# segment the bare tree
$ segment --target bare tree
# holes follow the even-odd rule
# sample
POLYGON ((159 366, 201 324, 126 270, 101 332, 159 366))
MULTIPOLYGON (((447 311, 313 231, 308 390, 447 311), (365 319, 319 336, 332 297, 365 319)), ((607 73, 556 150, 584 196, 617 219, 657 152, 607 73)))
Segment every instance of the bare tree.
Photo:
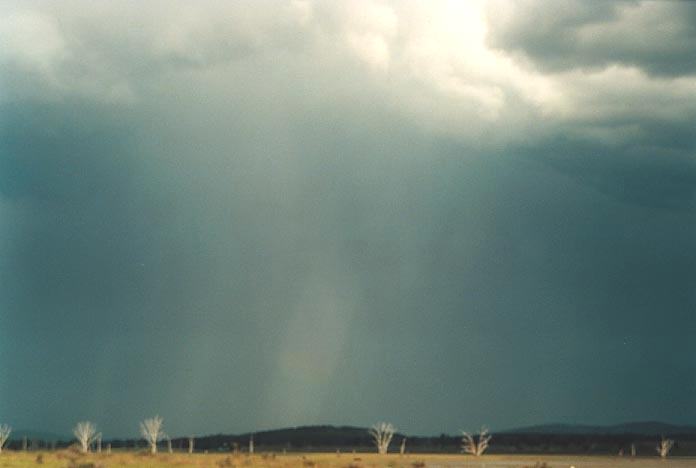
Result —
POLYGON ((253 454, 254 452, 254 442, 253 433, 250 437, 249 442, 249 446, 248 448, 249 454, 253 454))
POLYGON ((193 437, 189 437, 188 442, 188 453, 191 454, 193 453, 194 449, 194 444, 195 438, 193 437))
POLYGON ((674 445, 674 440, 670 439, 666 439, 663 435, 661 440, 656 449, 662 459, 666 458, 674 445))
POLYGON ((485 427, 482 427, 477 438, 463 431, 462 446, 462 450, 467 453, 477 456, 481 456, 487 449, 492 436, 485 427))
POLYGON ((0 426, 0 454, 2 451, 2 449, 9 437, 12 431, 11 427, 9 425, 3 424, 1 425, 0 426))
POLYGON ((96 433, 96 426, 92 423, 88 421, 78 422, 73 431, 73 433, 80 444, 82 452, 86 453, 90 451, 90 446, 101 434, 96 433))
POLYGON ((381 422, 372 426, 369 432, 373 439, 379 454, 386 454, 390 443, 396 430, 391 423, 381 422))
POLYGON ((152 418, 149 418, 140 423, 141 434, 149 445, 151 453, 157 453, 157 443, 165 438, 166 434, 162 431, 163 419, 157 415, 152 418))
POLYGON ((401 442, 400 449, 400 454, 403 455, 405 454, 406 442, 406 437, 404 437, 401 442))

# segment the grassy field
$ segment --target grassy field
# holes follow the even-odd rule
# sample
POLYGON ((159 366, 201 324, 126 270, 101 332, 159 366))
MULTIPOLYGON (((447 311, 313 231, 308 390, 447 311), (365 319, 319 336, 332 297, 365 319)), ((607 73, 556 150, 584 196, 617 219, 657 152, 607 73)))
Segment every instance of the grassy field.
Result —
POLYGON ((374 468, 378 467, 401 468, 455 468, 520 468, 524 467, 565 468, 679 468, 696 467, 696 458, 672 458, 662 462, 658 457, 633 459, 627 458, 591 456, 533 456, 493 455, 476 458, 465 455, 391 455, 382 456, 374 454, 290 454, 277 456, 260 454, 254 456, 219 454, 164 454, 152 455, 129 452, 83 455, 68 450, 52 452, 3 452, 0 456, 0 467, 24 467, 33 466, 72 468, 141 467, 260 467, 279 468, 283 467, 322 468, 374 468))

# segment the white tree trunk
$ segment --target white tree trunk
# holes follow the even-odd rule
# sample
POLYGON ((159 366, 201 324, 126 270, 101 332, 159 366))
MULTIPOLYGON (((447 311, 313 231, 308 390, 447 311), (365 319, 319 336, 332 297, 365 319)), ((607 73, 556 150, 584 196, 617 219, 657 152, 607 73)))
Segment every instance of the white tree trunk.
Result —
POLYGON ((667 439, 663 437, 657 447, 657 450, 661 458, 664 459, 666 458, 673 447, 674 443, 674 441, 670 439, 667 439))
POLYGON ((81 447, 82 452, 86 453, 90 451, 90 447, 95 440, 102 435, 96 433, 96 426, 92 423, 88 421, 84 421, 82 422, 78 422, 73 431, 73 433, 81 447))
POLYGON ((0 453, 2 453, 2 450, 12 431, 11 427, 9 425, 3 424, 1 425, 0 426, 0 453))
POLYGON ((155 417, 144 420, 140 425, 142 435, 148 443, 152 454, 157 454, 157 443, 166 437, 166 434, 162 431, 163 419, 156 415, 155 417))
POLYGON ((381 422, 374 425, 369 431, 369 432, 373 439, 379 454, 386 454, 390 443, 396 430, 392 424, 383 422, 381 422))
POLYGON ((477 456, 481 456, 487 449, 492 436, 488 432, 488 431, 484 426, 479 433, 478 440, 473 436, 463 431, 462 446, 462 450, 467 453, 477 456))

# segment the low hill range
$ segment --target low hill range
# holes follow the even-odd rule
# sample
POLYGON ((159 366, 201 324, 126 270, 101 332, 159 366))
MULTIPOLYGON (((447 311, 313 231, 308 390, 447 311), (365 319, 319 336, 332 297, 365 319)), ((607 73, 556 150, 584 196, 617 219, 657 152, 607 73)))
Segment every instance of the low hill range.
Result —
MULTIPOLYGON (((505 430, 491 431, 495 434, 502 435, 569 435, 587 436, 598 435, 616 436, 627 435, 632 435, 648 437, 673 436, 683 435, 696 436, 696 426, 671 424, 655 421, 642 421, 603 426, 599 425, 569 424, 557 423, 529 426, 505 430)), ((350 440, 359 441, 364 440, 371 441, 368 432, 369 428, 352 426, 336 426, 325 425, 321 426, 304 426, 276 429, 227 436, 234 438, 247 439, 253 435, 258 440, 270 439, 275 440, 286 438, 293 439, 300 438, 308 441, 315 440, 330 441, 334 442, 350 440)), ((436 436, 420 436, 414 437, 423 439, 442 438, 445 434, 436 436)), ((413 436, 396 432, 395 439, 405 437, 414 438, 413 436)), ((458 433, 453 437, 461 437, 458 433)))
MULTIPOLYGON (((629 453, 634 449, 639 456, 654 456, 656 443, 663 436, 677 440, 674 454, 696 456, 696 426, 675 425, 648 421, 605 426, 553 424, 525 427, 504 431, 492 431, 493 437, 489 453, 542 454, 546 453, 605 454, 629 453)), ((233 435, 212 435, 195 438, 196 450, 247 452, 252 437, 257 450, 276 452, 308 451, 369 452, 375 450, 368 428, 348 426, 305 426, 233 435)), ((389 451, 399 451, 402 441, 406 438, 406 451, 413 453, 461 453, 462 434, 444 434, 429 436, 416 436, 396 432, 389 451)), ((187 447, 188 438, 172 439, 173 447, 183 450, 187 447)), ((124 446, 133 446, 129 440, 124 446)))
POLYGON ((537 434, 560 435, 628 435, 651 436, 661 436, 696 435, 696 426, 684 425, 677 425, 655 421, 645 421, 641 422, 632 422, 606 426, 598 425, 568 424, 550 424, 530 426, 501 431, 497 432, 503 434, 537 434))
MULTIPOLYGON (((655 421, 643 421, 641 422, 631 422, 613 425, 594 425, 555 423, 527 426, 504 430, 492 430, 495 435, 576 435, 580 436, 603 435, 672 436, 684 435, 696 436, 696 426, 688 425, 678 425, 655 421)), ((267 440, 301 440, 309 443, 313 441, 334 443, 352 441, 357 442, 370 441, 369 427, 317 425, 274 429, 240 434, 221 434, 197 436, 196 439, 221 438, 240 440, 248 440, 252 435, 260 442, 267 440)), ((69 441, 73 436, 33 430, 15 430, 10 439, 19 440, 25 437, 29 440, 56 441, 69 441)), ((419 436, 415 438, 443 438, 444 434, 437 436, 419 436)), ((394 438, 409 437, 413 436, 397 433, 394 438)), ((458 433, 453 437, 459 437, 458 433)))
MULTIPOLYGON (((492 430, 493 438, 489 453, 551 453, 606 454, 628 453, 633 449, 640 455, 654 456, 656 443, 663 436, 676 440, 675 454, 696 456, 696 426, 677 425, 653 421, 645 421, 613 425, 549 424, 523 427, 506 430, 492 430)), ((372 439, 366 427, 321 425, 285 428, 238 434, 214 434, 194 437, 195 451, 228 452, 250 452, 252 439, 256 450, 267 452, 324 452, 328 451, 345 452, 369 452, 375 450, 372 439)), ((413 453, 461 453, 462 434, 444 434, 429 436, 419 436, 395 433, 390 451, 398 451, 405 438, 406 450, 413 453)), ((44 448, 64 448, 73 443, 74 438, 38 431, 16 431, 9 442, 9 448, 36 450, 44 448)), ((116 449, 146 450, 146 445, 142 439, 105 438, 103 443, 116 449)), ((190 437, 171 438, 171 448, 176 451, 187 451, 190 437)))

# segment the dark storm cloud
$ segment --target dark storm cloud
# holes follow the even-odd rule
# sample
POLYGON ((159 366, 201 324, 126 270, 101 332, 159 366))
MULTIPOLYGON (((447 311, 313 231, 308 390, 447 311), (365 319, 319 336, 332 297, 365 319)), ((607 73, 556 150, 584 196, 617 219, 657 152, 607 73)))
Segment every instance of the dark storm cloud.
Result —
POLYGON ((489 15, 492 27, 488 39, 491 46, 522 55, 531 61, 533 65, 544 71, 556 72, 577 69, 599 69, 614 65, 636 67, 651 75, 666 77, 693 75, 696 70, 696 4, 689 2, 620 1, 615 2, 553 1, 534 1, 515 2, 515 7, 507 11, 491 8, 489 15))
POLYGON ((148 186, 134 186, 133 174, 139 171, 138 155, 133 139, 137 117, 130 113, 84 102, 66 102, 59 104, 38 104, 6 105, 2 107, 3 116, 2 129, 0 191, 7 202, 18 206, 14 222, 30 235, 19 235, 13 239, 15 281, 24 286, 13 291, 38 307, 28 307, 24 314, 18 315, 16 325, 39 326, 61 324, 67 310, 57 313, 46 313, 47 306, 69 309, 74 289, 79 287, 85 298, 98 301, 90 306, 102 307, 124 293, 126 275, 117 277, 115 282, 101 281, 95 272, 97 264, 100 271, 125 268, 132 274, 136 273, 136 251, 141 247, 131 240, 128 246, 124 240, 143 219, 138 216, 139 203, 156 203, 143 196, 148 186), (42 298, 37 297, 32 291, 42 291, 42 298))
POLYGON ((610 197, 625 203, 668 210, 692 211, 696 202, 696 163, 693 157, 696 147, 696 142, 688 129, 664 128, 664 135, 650 137, 647 131, 645 140, 632 142, 628 145, 615 145, 596 143, 565 136, 539 142, 533 146, 519 147, 517 151, 531 160, 541 162, 584 185, 591 187, 610 197))
MULTIPOLYGON (((170 434, 224 432, 313 423, 367 424, 386 418, 406 432, 435 433, 488 425, 497 428, 551 421, 613 422, 636 419, 687 420, 695 414, 696 373, 693 346, 696 267, 694 192, 693 83, 684 78, 666 89, 662 81, 623 70, 561 78, 528 72, 485 48, 476 33, 475 11, 366 2, 358 6, 294 2, 286 11, 252 14, 242 8, 145 5, 150 16, 119 9, 42 8, 16 8, 0 28, 9 45, 0 52, 0 79, 7 85, 0 96, 0 353, 5 376, 0 383, 0 415, 13 425, 67 433, 75 420, 94 419, 106 435, 135 435, 138 420, 160 412, 170 434), (27 41, 38 30, 47 41, 27 41), (469 30, 448 26, 469 20, 469 30)), ((581 13, 586 22, 616 9, 608 3, 581 13)))

